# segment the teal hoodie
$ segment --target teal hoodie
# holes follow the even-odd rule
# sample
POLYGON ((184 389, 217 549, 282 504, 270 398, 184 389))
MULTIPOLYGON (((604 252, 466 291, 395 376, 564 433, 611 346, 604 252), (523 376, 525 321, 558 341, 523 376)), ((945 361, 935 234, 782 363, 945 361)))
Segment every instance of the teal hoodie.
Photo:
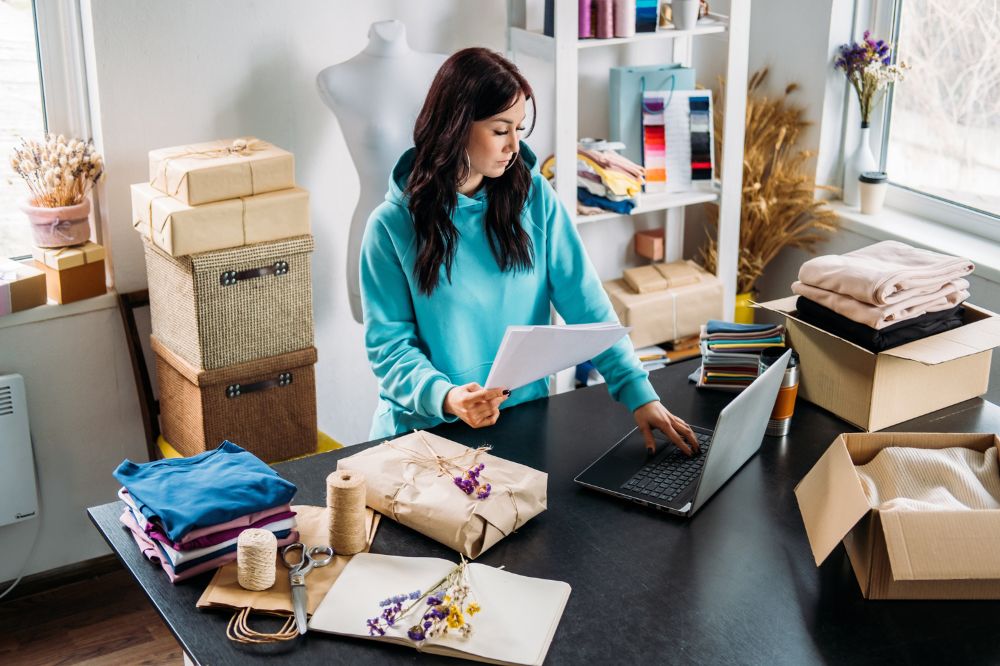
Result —
MULTIPOLYGON (((443 402, 450 389, 472 382, 484 383, 508 325, 549 325, 551 304, 569 324, 617 321, 616 315, 573 224, 548 181, 539 173, 536 156, 522 141, 519 153, 531 170, 532 186, 522 214, 522 223, 533 243, 534 263, 531 271, 501 271, 490 249, 485 223, 487 204, 485 187, 470 197, 459 193, 452 220, 460 234, 449 280, 442 265, 440 282, 430 296, 420 293, 415 273, 416 241, 405 188, 414 160, 414 148, 404 153, 391 173, 387 195, 369 218, 362 245, 360 277, 367 354, 379 384, 379 402, 372 422, 372 440, 432 426, 458 418, 443 412, 443 402)), ((592 360, 606 380, 611 395, 631 410, 658 398, 626 337, 592 360)), ((513 390, 502 409, 549 395, 547 378, 513 390)))

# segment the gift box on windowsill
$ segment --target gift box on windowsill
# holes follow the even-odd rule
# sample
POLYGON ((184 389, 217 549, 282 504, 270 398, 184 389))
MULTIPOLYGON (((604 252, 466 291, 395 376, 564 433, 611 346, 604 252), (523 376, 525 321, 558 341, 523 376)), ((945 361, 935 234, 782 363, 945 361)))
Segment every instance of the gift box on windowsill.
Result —
POLYGON ((36 267, 11 260, 3 259, 0 263, 0 315, 16 312, 42 305, 47 302, 46 281, 44 272, 36 267))
POLYGON ((104 246, 89 242, 82 245, 53 249, 33 248, 34 266, 45 273, 48 298, 62 304, 74 302, 106 293, 105 254, 104 246))
POLYGON ((153 150, 149 152, 150 186, 190 206, 255 195, 294 187, 294 159, 291 153, 254 137, 215 141, 153 150))
POLYGON ((172 256, 177 257, 309 234, 310 228, 308 191, 298 188, 286 189, 263 194, 194 206, 190 206, 143 183, 131 186, 133 220, 133 227, 161 250, 172 256))

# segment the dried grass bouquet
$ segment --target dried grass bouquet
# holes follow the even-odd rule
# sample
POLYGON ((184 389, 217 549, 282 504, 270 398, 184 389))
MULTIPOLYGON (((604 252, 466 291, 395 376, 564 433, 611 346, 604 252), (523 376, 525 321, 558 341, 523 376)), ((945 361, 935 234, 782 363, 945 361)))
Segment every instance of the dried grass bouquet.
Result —
MULTIPOLYGON (((770 99, 758 91, 768 74, 767 68, 752 74, 748 86, 737 287, 740 293, 751 292, 767 265, 787 246, 810 250, 816 242, 824 239, 823 232, 833 232, 839 227, 835 213, 822 201, 815 198, 815 189, 833 189, 815 185, 814 177, 805 173, 803 167, 814 155, 813 151, 799 150, 795 145, 800 133, 809 123, 803 119, 804 108, 790 104, 788 97, 798 88, 791 83, 780 98, 770 99)), ((717 262, 717 240, 710 235, 698 258, 708 271, 715 273, 717 262)), ((720 94, 714 119, 717 155, 722 153, 722 117, 718 110, 724 108, 720 94)), ((709 221, 718 228, 718 205, 709 205, 709 221)))
POLYGON ((29 202, 34 206, 52 208, 76 205, 83 201, 92 187, 102 177, 104 166, 102 157, 95 149, 92 141, 84 141, 50 133, 42 140, 21 138, 21 143, 14 148, 10 159, 13 170, 24 179, 31 193, 29 202))

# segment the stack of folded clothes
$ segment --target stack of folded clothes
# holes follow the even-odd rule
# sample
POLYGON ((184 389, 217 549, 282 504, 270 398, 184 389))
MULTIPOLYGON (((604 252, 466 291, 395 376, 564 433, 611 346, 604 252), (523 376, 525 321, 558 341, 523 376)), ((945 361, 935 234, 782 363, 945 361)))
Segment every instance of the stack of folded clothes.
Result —
MULTIPOLYGON (((636 204, 636 197, 641 193, 645 180, 645 168, 618 154, 615 149, 624 148, 624 144, 592 140, 580 140, 577 156, 577 176, 578 194, 577 213, 582 214, 597 214, 606 211, 629 214, 636 204)), ((539 170, 550 182, 554 180, 555 168, 555 156, 549 156, 539 170)))
POLYGON ((773 347, 785 347, 783 325, 759 324, 742 324, 711 320, 702 327, 701 338, 702 365, 698 374, 697 385, 701 387, 731 388, 742 389, 754 381, 758 375, 758 364, 761 351, 773 347))
POLYGON ((964 310, 960 305, 969 297, 967 276, 973 272, 974 266, 970 260, 912 247, 898 241, 884 241, 843 255, 822 256, 805 262, 800 269, 798 281, 792 284, 792 291, 799 296, 797 303, 798 316, 804 321, 876 353, 909 342, 962 326, 964 310))
POLYGON ((124 486, 118 493, 126 507, 120 519, 128 529, 142 552, 152 561, 160 564, 172 582, 178 582, 235 560, 238 535, 245 529, 253 527, 273 531, 280 547, 298 540, 294 515, 289 504, 296 491, 295 485, 282 478, 264 462, 235 444, 226 441, 216 449, 190 458, 175 458, 137 464, 125 459, 115 471, 114 476, 124 486))

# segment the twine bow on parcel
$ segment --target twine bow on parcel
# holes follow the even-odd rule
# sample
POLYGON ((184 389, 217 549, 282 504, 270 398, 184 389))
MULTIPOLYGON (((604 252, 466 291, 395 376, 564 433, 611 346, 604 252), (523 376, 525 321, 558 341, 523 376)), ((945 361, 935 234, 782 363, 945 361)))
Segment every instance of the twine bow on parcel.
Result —
MULTIPOLYGON (((442 456, 436 452, 424 436, 423 431, 416 431, 421 443, 427 451, 427 455, 409 448, 399 446, 393 441, 384 442, 385 446, 396 451, 407 453, 412 457, 405 458, 403 462, 416 464, 432 470, 436 470, 439 476, 445 476, 450 479, 461 476, 466 470, 458 461, 471 457, 470 467, 477 462, 480 454, 489 452, 493 447, 487 445, 476 448, 451 457, 442 456)), ((513 491, 507 485, 491 483, 494 488, 506 492, 512 503, 514 510, 514 522, 511 532, 515 531, 520 519, 518 507, 513 491)), ((405 478, 389 499, 390 503, 389 508, 392 519, 399 522, 396 512, 397 496, 407 485, 405 478)), ((505 537, 510 533, 494 525, 505 537)), ((475 502, 470 505, 471 513, 475 513, 475 502)), ((461 491, 457 486, 456 490, 461 491)))
MULTIPOLYGON (((150 180, 151 187, 161 177, 164 182, 164 186, 169 191, 167 169, 171 161, 180 159, 191 158, 213 159, 232 155, 234 156, 249 157, 255 152, 267 149, 266 142, 258 139, 237 138, 227 146, 201 150, 184 150, 162 159, 160 175, 150 180)), ((167 193, 174 197, 179 193, 188 174, 186 171, 179 180, 173 191, 167 193)), ((251 189, 252 194, 256 194, 256 188, 254 180, 253 162, 250 162, 251 189)))

